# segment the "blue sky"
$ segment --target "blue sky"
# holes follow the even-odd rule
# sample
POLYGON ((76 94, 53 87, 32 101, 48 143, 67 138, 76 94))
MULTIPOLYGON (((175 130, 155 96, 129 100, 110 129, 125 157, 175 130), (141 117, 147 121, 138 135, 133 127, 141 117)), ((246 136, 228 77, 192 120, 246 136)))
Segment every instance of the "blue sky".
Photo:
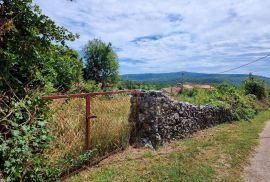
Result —
MULTIPOLYGON (((258 58, 270 52, 270 0, 146 0, 73 0, 73 2, 66 0, 34 0, 34 3, 39 5, 44 13, 52 19, 59 25, 67 28, 73 32, 80 34, 80 39, 68 44, 73 48, 80 51, 86 42, 94 38, 99 38, 106 42, 111 42, 119 58, 121 74, 132 73, 149 73, 187 71, 209 73, 216 73, 230 68, 235 67, 258 58)), ((256 74, 270 77, 270 58, 229 73, 247 73, 252 72, 256 74)))

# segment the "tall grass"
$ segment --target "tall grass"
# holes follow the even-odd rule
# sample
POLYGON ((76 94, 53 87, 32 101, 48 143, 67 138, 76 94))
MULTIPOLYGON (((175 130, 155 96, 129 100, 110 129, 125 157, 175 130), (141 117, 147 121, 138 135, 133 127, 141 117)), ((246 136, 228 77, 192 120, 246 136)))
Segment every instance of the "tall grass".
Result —
MULTIPOLYGON (((84 153, 84 149, 85 143, 84 144, 85 130, 85 99, 62 99, 53 101, 50 106, 52 111, 54 112, 52 120, 48 126, 50 133, 54 138, 45 156, 48 160, 48 162, 51 166, 58 165, 60 160, 71 160, 84 153)), ((91 138, 90 142, 91 150, 97 150, 99 155, 103 155, 106 153, 118 148, 127 146, 129 138, 129 134, 128 117, 130 105, 130 97, 122 94, 122 95, 112 96, 114 97, 102 96, 91 98, 91 115, 97 116, 97 118, 91 120, 91 138)), ((70 167, 65 164, 59 164, 64 171, 70 167)))
POLYGON ((128 143, 129 139, 129 131, 128 118, 130 107, 130 97, 125 95, 118 95, 111 98, 105 96, 97 97, 92 100, 92 115, 98 116, 93 120, 92 124, 91 137, 91 142, 92 148, 98 148, 100 153, 105 153, 115 148, 126 147, 128 143))

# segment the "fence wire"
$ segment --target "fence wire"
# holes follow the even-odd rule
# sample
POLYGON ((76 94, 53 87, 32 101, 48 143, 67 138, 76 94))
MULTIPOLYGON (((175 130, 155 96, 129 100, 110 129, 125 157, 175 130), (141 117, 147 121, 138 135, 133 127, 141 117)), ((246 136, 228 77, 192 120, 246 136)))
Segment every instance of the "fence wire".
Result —
POLYGON ((91 114, 97 117, 96 119, 92 119, 91 138, 91 148, 97 148, 101 154, 112 151, 112 150, 117 148, 124 147, 128 144, 129 137, 129 133, 128 118, 130 107, 130 96, 126 94, 118 94, 114 95, 109 95, 97 96, 91 99, 91 114))
MULTIPOLYGON (((52 168, 56 167, 62 171, 66 171, 73 167, 69 161, 74 161, 82 158, 79 156, 84 155, 85 151, 85 98, 72 98, 68 99, 61 99, 53 100, 50 107, 54 115, 48 125, 49 132, 53 138, 49 148, 44 154, 52 168)), ((116 149, 123 148, 129 143, 129 131, 128 118, 130 107, 130 96, 127 94, 120 93, 122 94, 108 95, 103 95, 91 97, 90 107, 91 116, 97 116, 91 119, 90 140, 90 150, 96 150, 96 156, 101 156, 116 149)))

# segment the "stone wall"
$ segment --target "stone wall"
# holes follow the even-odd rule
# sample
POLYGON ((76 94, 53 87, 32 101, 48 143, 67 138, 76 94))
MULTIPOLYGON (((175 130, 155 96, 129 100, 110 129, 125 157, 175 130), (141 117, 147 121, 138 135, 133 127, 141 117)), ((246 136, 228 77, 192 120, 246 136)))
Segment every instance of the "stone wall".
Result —
POLYGON ((229 111, 224 109, 212 107, 207 105, 203 106, 197 106, 192 104, 181 102, 175 101, 165 94, 161 92, 155 91, 140 91, 140 92, 133 94, 131 98, 131 109, 129 118, 129 122, 131 126, 131 132, 130 143, 136 146, 147 146, 152 148, 156 148, 157 146, 162 144, 173 139, 182 138, 197 131, 222 123, 226 122, 231 121, 231 115, 229 111))

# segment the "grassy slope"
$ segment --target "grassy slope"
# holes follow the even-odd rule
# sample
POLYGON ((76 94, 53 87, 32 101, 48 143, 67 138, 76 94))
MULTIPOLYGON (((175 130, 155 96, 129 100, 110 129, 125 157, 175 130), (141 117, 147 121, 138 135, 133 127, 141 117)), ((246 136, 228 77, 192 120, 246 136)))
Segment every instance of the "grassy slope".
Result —
POLYGON ((258 142, 258 134, 262 129, 266 120, 270 118, 270 111, 265 111, 256 116, 256 118, 250 122, 245 121, 237 122, 230 124, 224 124, 198 132, 193 136, 184 140, 174 141, 162 147, 157 151, 153 151, 145 149, 137 149, 129 148, 124 152, 104 161, 98 166, 83 172, 78 175, 73 177, 68 180, 73 182, 82 181, 242 181, 241 174, 244 166, 247 162, 250 155, 254 149, 258 142))

